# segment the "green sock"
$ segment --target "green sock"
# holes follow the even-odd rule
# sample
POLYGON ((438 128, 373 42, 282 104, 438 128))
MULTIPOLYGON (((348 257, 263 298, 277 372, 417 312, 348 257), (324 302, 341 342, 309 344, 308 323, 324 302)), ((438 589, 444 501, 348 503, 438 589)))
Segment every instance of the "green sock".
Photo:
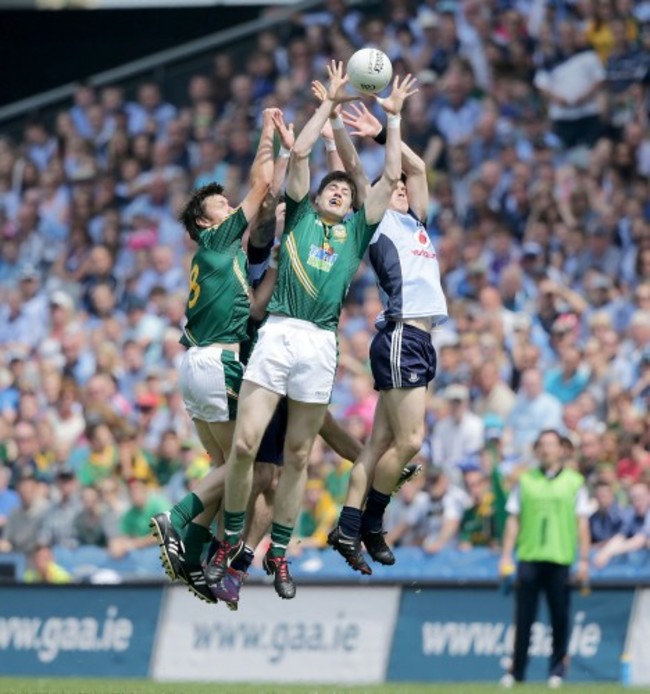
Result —
POLYGON ((201 555, 204 544, 210 541, 211 537, 210 530, 193 522, 190 522, 186 529, 184 538, 185 558, 188 564, 200 564, 201 555))
POLYGON ((270 553, 271 557, 284 557, 292 535, 293 527, 285 526, 274 522, 272 525, 271 534, 271 542, 270 553))
POLYGON ((224 539, 230 544, 236 544, 243 530, 245 522, 245 511, 239 512, 230 512, 224 509, 224 539))
POLYGON ((204 506, 200 498, 193 493, 189 493, 177 504, 171 510, 170 515, 171 523, 176 530, 180 531, 184 528, 197 516, 204 510, 204 506))

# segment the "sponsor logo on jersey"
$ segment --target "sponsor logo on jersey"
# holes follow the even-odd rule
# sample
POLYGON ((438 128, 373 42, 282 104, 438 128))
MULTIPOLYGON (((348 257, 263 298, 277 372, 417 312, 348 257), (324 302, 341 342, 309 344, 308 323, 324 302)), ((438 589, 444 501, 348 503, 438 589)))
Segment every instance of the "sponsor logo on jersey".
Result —
POLYGON ((342 224, 338 224, 333 226, 331 230, 332 238, 338 241, 342 241, 346 240, 347 236, 347 232, 346 227, 342 224))
POLYGON ((331 248, 329 245, 325 247, 320 247, 312 244, 310 250, 307 262, 308 265, 324 272, 330 272, 330 271, 338 258, 338 253, 332 252, 331 248))
POLYGON ((411 253, 416 256, 432 259, 436 259, 436 254, 431 245, 430 240, 423 226, 419 225, 413 236, 418 248, 411 250, 411 253))

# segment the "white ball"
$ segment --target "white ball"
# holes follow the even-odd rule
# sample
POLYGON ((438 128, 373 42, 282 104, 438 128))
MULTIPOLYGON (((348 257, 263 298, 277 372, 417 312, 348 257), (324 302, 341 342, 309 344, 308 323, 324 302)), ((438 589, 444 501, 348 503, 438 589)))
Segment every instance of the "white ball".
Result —
POLYGON ((349 60, 347 66, 347 72, 351 85, 361 92, 370 94, 381 92, 391 81, 393 73, 392 64, 387 55, 381 51, 373 48, 363 48, 354 53, 349 60))

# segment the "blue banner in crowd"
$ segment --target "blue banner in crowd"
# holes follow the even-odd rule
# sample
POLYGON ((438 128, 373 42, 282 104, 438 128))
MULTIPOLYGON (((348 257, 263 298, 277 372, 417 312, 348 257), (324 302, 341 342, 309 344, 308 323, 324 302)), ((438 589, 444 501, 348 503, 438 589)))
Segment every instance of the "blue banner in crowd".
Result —
MULTIPOLYGON (((505 597, 494 589, 410 589, 404 588, 387 673, 387 681, 497 681, 509 667, 514 634, 512 623, 514 601, 512 597, 505 597)), ((569 648, 571 659, 567 677, 571 681, 618 681, 620 670, 620 657, 624 647, 634 590, 601 590, 584 597, 575 593, 572 597, 573 620, 569 648)), ((538 680, 547 678, 547 660, 551 650, 551 634, 546 607, 540 597, 540 612, 532 630, 528 679, 538 680)))
POLYGON ((163 592, 162 588, 140 587, 103 587, 93 586, 86 589, 74 587, 4 587, 0 594, 0 675, 60 675, 90 677, 146 677, 149 673, 149 666, 163 592))

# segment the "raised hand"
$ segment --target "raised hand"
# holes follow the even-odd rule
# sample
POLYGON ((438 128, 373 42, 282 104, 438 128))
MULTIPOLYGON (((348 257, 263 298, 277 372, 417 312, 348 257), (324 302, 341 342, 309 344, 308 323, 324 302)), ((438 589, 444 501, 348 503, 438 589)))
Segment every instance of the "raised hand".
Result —
POLYGON ((332 60, 327 67, 328 76, 330 81, 326 96, 336 104, 354 100, 360 98, 359 95, 352 95, 345 92, 345 87, 349 80, 348 76, 344 71, 343 62, 332 60))
POLYGON ((274 120, 278 114, 283 115, 280 109, 275 107, 269 108, 265 108, 262 112, 262 119, 263 127, 268 126, 274 124, 274 120))
POLYGON ((311 86, 312 92, 317 99, 321 102, 325 101, 328 93, 327 89, 323 83, 318 80, 313 80, 311 86))
POLYGON ((375 97, 377 101, 386 113, 394 115, 400 114, 405 100, 410 96, 417 93, 418 89, 413 89, 416 81, 410 73, 405 76, 401 82, 399 76, 395 77, 391 94, 385 98, 375 97))
POLYGON ((349 110, 342 111, 342 121, 353 128, 351 134, 364 137, 374 137, 381 132, 382 126, 380 122, 367 108, 362 102, 361 105, 351 104, 349 110))
POLYGON ((291 150, 294 144, 295 140, 294 128, 293 123, 287 124, 285 123, 283 114, 280 109, 266 109, 274 112, 272 118, 279 137, 281 145, 287 150, 291 150))
MULTIPOLYGON (((327 98, 327 88, 319 81, 315 79, 312 83, 312 92, 319 101, 322 102, 327 98)), ((334 138, 333 129, 328 118, 321 131, 321 136, 327 140, 333 140, 334 138)), ((330 118, 333 118, 341 113, 342 106, 339 104, 335 106, 330 114, 330 118)))

